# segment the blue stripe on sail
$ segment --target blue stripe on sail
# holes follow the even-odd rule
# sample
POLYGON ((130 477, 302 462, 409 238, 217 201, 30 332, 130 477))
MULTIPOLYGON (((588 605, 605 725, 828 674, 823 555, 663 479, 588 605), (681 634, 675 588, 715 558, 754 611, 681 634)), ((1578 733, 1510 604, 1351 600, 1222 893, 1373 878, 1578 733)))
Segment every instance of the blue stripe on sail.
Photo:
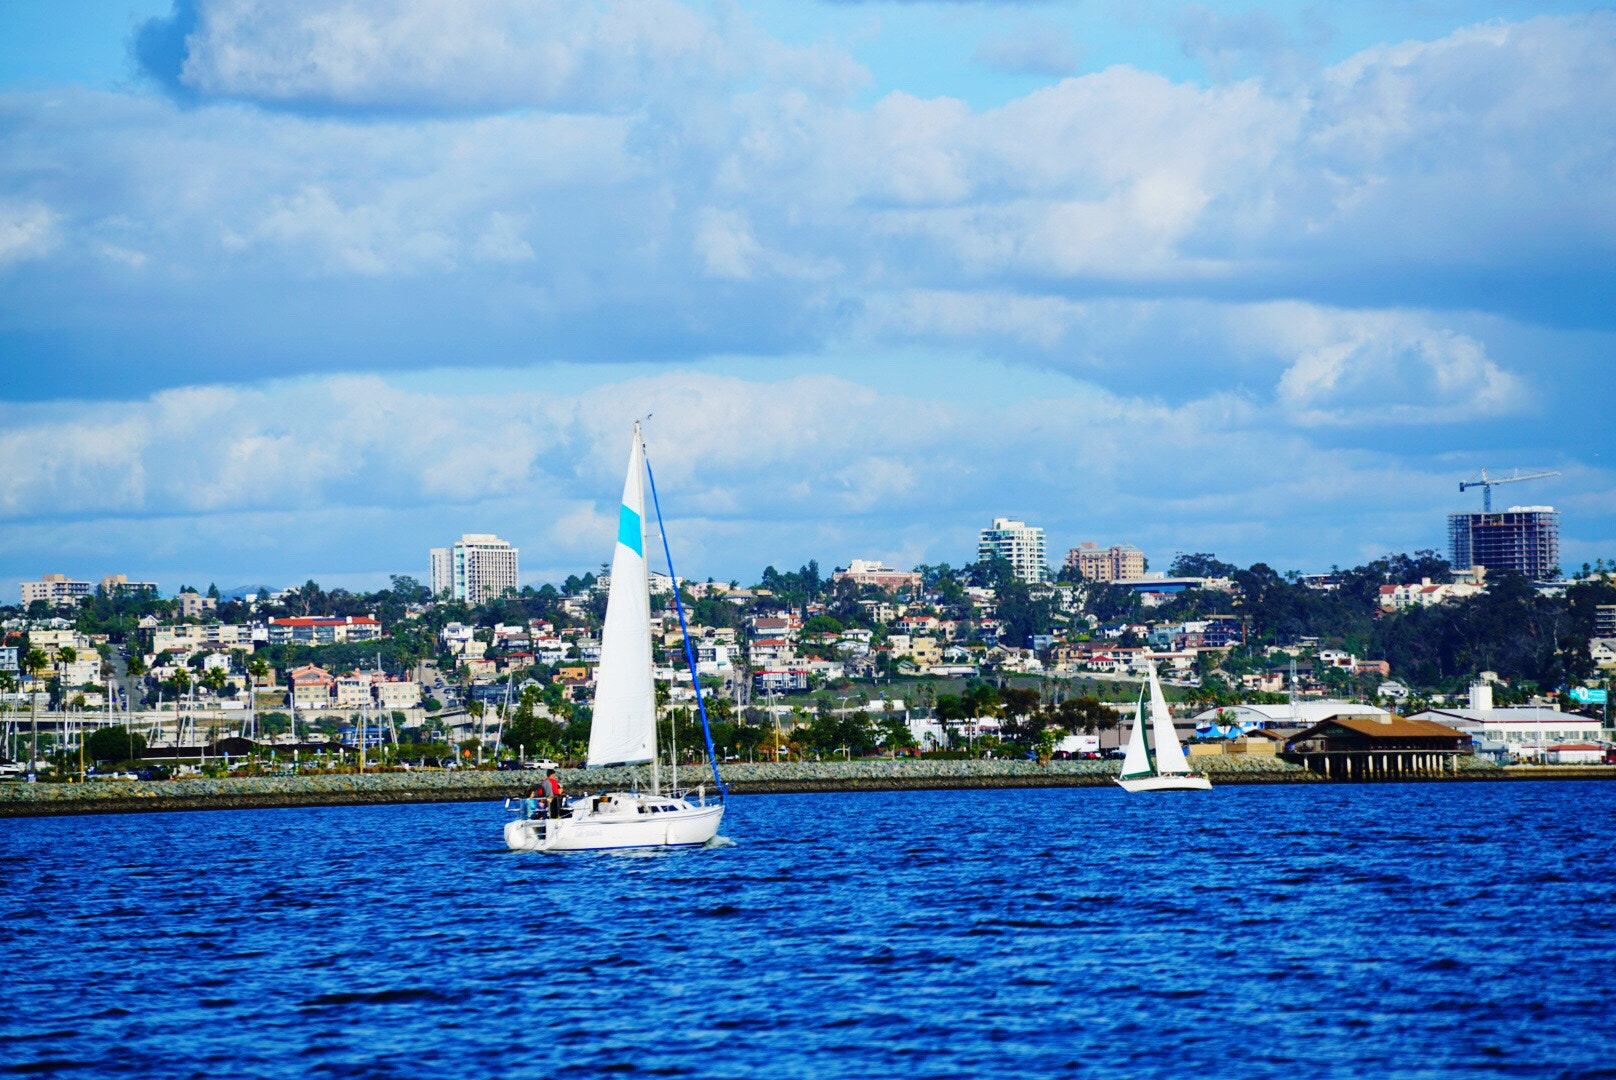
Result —
POLYGON ((620 519, 618 541, 643 558, 643 535, 640 515, 624 503, 620 508, 620 519))

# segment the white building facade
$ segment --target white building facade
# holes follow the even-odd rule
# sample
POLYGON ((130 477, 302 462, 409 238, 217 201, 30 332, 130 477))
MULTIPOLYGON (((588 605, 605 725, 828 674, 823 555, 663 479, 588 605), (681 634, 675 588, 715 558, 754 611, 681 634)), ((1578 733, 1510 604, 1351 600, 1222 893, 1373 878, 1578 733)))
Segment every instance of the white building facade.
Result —
POLYGON ((978 562, 987 562, 999 557, 1009 561, 1018 580, 1030 583, 1042 582, 1048 578, 1044 533, 1042 527, 1029 527, 1025 522, 1002 518, 995 518, 991 527, 981 530, 979 537, 978 562))
POLYGON ((472 604, 480 604, 518 586, 518 549, 493 534, 464 534, 460 540, 449 548, 435 548, 430 550, 430 587, 435 598, 444 596, 472 604))

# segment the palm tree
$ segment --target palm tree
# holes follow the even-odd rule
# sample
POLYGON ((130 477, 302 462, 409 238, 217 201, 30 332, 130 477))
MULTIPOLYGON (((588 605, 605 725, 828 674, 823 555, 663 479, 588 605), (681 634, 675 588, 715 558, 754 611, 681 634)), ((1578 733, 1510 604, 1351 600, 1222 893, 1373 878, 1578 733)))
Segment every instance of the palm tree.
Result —
POLYGON ((226 683, 227 677, 222 669, 214 667, 208 669, 203 676, 201 682, 216 696, 226 683))
MULTIPOLYGON (((35 681, 48 664, 47 658, 43 651, 36 648, 29 648, 20 661, 23 668, 35 681)), ((31 716, 30 757, 28 772, 31 778, 34 773, 35 763, 38 759, 37 742, 38 731, 37 724, 37 689, 30 692, 31 716)))
POLYGON ((269 669, 268 663, 261 657, 255 656, 244 665, 248 678, 248 705, 251 729, 249 738, 256 738, 256 686, 259 680, 267 676, 269 669))
MULTIPOLYGON (((8 698, 17 688, 17 678, 7 671, 0 671, 0 695, 8 698)), ((6 748, 15 757, 15 745, 10 745, 6 748)), ((0 703, 0 707, 10 709, 10 701, 0 703)))

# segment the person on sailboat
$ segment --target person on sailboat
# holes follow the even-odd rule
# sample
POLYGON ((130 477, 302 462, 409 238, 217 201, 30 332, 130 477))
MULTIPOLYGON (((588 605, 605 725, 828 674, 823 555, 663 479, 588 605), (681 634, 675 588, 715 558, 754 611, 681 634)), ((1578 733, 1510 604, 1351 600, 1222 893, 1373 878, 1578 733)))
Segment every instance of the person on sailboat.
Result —
POLYGON ((558 819, 562 817, 563 799, 564 792, 562 784, 554 770, 548 770, 545 783, 550 797, 550 816, 558 819))

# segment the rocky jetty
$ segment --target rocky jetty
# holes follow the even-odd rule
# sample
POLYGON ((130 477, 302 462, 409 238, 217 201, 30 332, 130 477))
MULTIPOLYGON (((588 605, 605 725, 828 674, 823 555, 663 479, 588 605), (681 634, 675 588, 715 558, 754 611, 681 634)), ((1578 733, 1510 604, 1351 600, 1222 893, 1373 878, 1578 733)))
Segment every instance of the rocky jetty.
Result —
MULTIPOLYGON (((436 770, 262 777, 193 778, 165 781, 109 781, 0 785, 0 816, 10 816, 491 800, 528 794, 543 776, 537 772, 436 770)), ((992 760, 881 759, 844 762, 735 763, 725 767, 725 778, 733 794, 1108 785, 1120 766, 1116 762, 1058 761, 1043 765, 1030 761, 992 760)), ((1271 759, 1230 759, 1196 763, 1219 784, 1325 782, 1298 766, 1271 759)), ((643 769, 562 770, 560 774, 569 791, 621 789, 647 780, 643 769)), ((705 768, 686 767, 680 774, 681 784, 693 788, 711 780, 705 768)))

